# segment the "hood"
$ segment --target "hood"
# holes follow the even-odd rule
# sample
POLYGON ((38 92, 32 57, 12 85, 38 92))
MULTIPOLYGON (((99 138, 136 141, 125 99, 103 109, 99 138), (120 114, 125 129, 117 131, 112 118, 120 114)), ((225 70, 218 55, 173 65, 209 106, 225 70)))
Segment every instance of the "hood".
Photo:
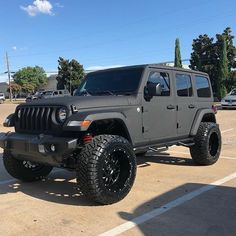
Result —
MULTIPOLYGON (((79 109, 93 108, 104 107, 125 106, 126 106, 132 103, 130 100, 132 98, 129 96, 73 96, 69 97, 59 97, 44 99, 35 100, 33 101, 29 104, 27 102, 27 106, 36 106, 34 105, 47 106, 53 105, 60 106, 64 106, 68 107, 72 105, 76 106, 78 110, 79 109)), ((23 104, 19 106, 24 106, 24 104, 23 104)))
POLYGON ((236 100, 236 95, 228 95, 224 97, 223 100, 236 100))

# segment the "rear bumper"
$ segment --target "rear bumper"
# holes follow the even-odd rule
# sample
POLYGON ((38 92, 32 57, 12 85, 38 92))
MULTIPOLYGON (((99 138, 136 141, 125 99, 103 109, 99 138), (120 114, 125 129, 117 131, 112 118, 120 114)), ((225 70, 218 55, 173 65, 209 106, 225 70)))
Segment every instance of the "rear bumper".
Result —
POLYGON ((11 153, 15 158, 23 160, 27 160, 40 163, 47 164, 54 166, 63 166, 63 160, 66 155, 70 153, 77 148, 78 139, 67 138, 61 137, 56 137, 48 135, 32 135, 13 133, 0 133, 0 147, 11 152, 11 153))

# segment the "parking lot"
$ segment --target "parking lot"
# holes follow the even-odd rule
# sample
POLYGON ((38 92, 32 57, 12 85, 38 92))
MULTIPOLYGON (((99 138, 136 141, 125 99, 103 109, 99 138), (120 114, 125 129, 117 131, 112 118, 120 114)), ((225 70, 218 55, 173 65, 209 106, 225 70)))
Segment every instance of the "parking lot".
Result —
MULTIPOLYGON (((236 110, 220 110, 216 116, 221 129, 223 146, 220 159, 214 166, 197 166, 192 162, 188 149, 181 147, 172 147, 167 151, 159 154, 149 153, 145 156, 138 158, 138 166, 137 177, 133 188, 129 195, 122 201, 116 204, 107 206, 101 206, 89 201, 80 194, 76 185, 75 174, 62 170, 55 169, 47 180, 35 183, 22 183, 9 176, 4 169, 1 157, 0 161, 0 210, 1 214, 0 225, 0 235, 119 235, 211 235, 236 235, 236 154, 236 110)), ((16 105, 2 104, 0 108, 0 121, 1 125, 6 116, 14 111, 16 105)), ((0 125, 0 132, 9 130, 0 125)), ((0 155, 2 158, 2 152, 0 148, 0 155)))

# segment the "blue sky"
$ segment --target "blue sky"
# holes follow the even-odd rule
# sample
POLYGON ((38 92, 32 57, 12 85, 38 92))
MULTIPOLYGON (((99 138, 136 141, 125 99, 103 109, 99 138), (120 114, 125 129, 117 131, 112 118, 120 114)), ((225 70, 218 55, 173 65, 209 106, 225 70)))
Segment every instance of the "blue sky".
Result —
MULTIPOLYGON (((11 71, 15 71, 23 67, 39 65, 47 71, 56 71, 58 56, 70 59, 75 58, 86 68, 101 66, 124 65, 162 62, 174 60, 174 40, 179 37, 181 45, 182 60, 190 57, 192 40, 200 34, 206 33, 211 36, 222 32, 225 27, 230 26, 236 36, 236 0, 216 0, 212 1, 200 0, 196 1, 186 0, 175 1, 171 0, 160 1, 156 0, 125 0, 113 1, 103 0, 97 1, 83 0, 20 0, 2 1, 0 3, 0 25, 1 29, 0 36, 0 74, 6 70, 4 55, 7 50, 9 55, 11 71)), ((5 81, 6 77, 0 75, 0 81, 5 81)))

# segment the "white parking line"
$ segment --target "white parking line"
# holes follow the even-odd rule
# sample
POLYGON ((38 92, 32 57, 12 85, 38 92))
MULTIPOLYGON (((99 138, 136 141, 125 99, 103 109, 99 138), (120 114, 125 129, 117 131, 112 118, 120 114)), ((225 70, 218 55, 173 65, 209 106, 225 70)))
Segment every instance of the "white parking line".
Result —
POLYGON ((233 130, 235 129, 233 128, 229 129, 226 130, 220 132, 223 133, 221 134, 232 131, 233 130))
POLYGON ((180 197, 173 201, 172 201, 161 207, 135 218, 132 220, 118 226, 104 233, 100 234, 100 236, 113 236, 118 235, 127 231, 137 226, 154 218, 157 218, 166 212, 185 203, 186 202, 191 200, 206 192, 215 188, 235 178, 236 178, 236 172, 234 173, 214 182, 198 189, 180 197))
POLYGON ((236 158, 232 157, 222 156, 220 156, 220 159, 227 159, 232 160, 236 160, 236 158))

